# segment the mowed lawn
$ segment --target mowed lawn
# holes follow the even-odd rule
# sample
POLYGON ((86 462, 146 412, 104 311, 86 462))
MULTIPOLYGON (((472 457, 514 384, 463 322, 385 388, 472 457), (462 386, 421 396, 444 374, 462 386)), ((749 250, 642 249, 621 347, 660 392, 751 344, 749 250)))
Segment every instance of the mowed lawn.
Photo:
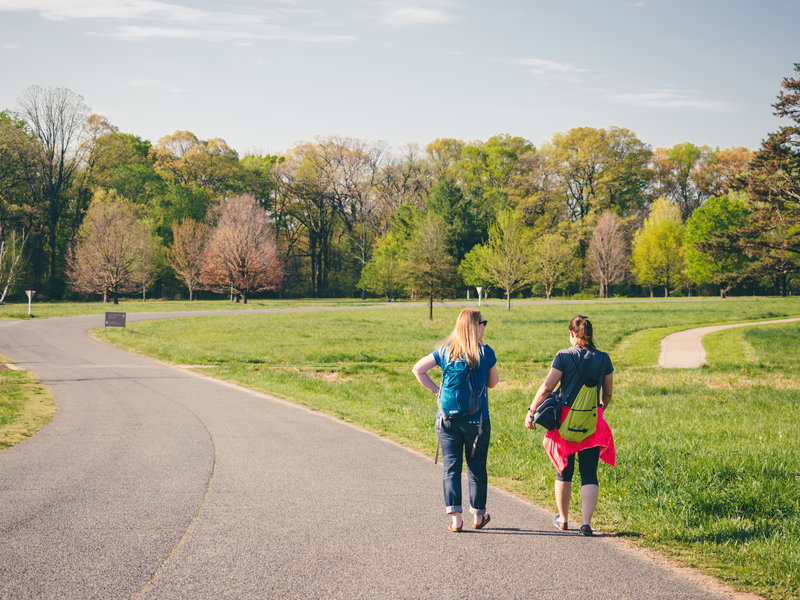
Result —
POLYGON ((35 433, 50 421, 57 411, 57 407, 49 390, 26 371, 13 369, 4 356, 0 356, 0 416, 0 451, 17 444, 35 433))
MULTIPOLYGON (((129 299, 121 300, 118 304, 98 302, 38 302, 34 299, 30 307, 31 313, 29 318, 27 302, 4 303, 0 305, 0 318, 16 319, 45 318, 94 314, 102 314, 107 311, 117 311, 129 313, 193 311, 239 311, 272 308, 294 308, 298 307, 362 305, 366 302, 354 299, 327 299, 315 300, 307 299, 294 301, 261 299, 250 300, 246 303, 233 303, 227 300, 196 300, 192 302, 177 300, 153 300, 129 299)), ((370 303, 380 304, 379 300, 370 303)))
MULTIPOLYGON (((552 494, 554 471, 541 446, 543 432, 523 428, 524 414, 556 351, 568 344, 567 323, 579 312, 593 319, 597 344, 610 352, 616 369, 614 400, 606 415, 616 437, 618 466, 600 468, 601 493, 594 523, 599 530, 615 533, 665 553, 768 598, 786 599, 800 596, 800 360, 800 327, 799 323, 722 331, 706 338, 709 366, 692 370, 663 370, 655 367, 659 341, 666 332, 701 325, 800 315, 799 299, 728 299, 724 300, 627 302, 593 301, 580 304, 513 304, 510 313, 497 303, 482 308, 488 323, 485 340, 497 353, 501 383, 490 394, 492 438, 489 461, 490 482, 555 510, 552 494)), ((112 343, 177 364, 204 365, 203 373, 281 397, 354 423, 433 456, 435 397, 418 385, 410 371, 415 361, 438 345, 449 334, 460 307, 436 306, 433 323, 428 321, 426 308, 202 317, 130 324, 126 330, 97 331, 95 335, 112 343)), ((579 496, 574 493, 572 512, 579 514, 579 496)))

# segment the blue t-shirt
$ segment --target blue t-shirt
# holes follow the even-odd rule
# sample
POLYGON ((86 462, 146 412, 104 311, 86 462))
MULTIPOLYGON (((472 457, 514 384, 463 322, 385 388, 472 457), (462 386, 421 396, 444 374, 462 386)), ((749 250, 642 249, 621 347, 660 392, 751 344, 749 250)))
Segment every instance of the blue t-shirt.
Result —
MULTIPOLYGON (((477 368, 474 381, 482 388, 481 399, 482 411, 472 416, 464 419, 470 422, 479 422, 482 413, 483 420, 488 422, 489 418, 488 395, 488 388, 485 386, 488 379, 490 369, 496 364, 497 360, 493 349, 487 345, 481 345, 482 356, 477 368)), ((438 348, 431 353, 437 365, 441 368, 447 358, 442 356, 444 348, 438 348)))
POLYGON ((576 366, 580 363, 580 368, 584 381, 590 385, 602 385, 605 375, 613 373, 614 369, 608 354, 598 350, 588 350, 576 345, 558 352, 553 361, 551 367, 562 372, 561 388, 569 392, 573 386, 577 385, 578 371, 576 366))

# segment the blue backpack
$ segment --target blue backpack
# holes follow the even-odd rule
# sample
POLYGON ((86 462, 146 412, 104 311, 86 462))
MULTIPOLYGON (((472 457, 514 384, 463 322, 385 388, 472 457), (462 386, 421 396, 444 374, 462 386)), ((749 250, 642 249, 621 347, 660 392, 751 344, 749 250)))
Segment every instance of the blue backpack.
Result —
POLYGON ((447 357, 447 352, 443 348, 442 357, 444 363, 442 367, 443 375, 437 398, 438 405, 445 419, 467 417, 476 414, 481 408, 481 396, 485 388, 479 388, 473 383, 474 372, 469 366, 468 362, 462 357, 449 361, 447 357))
MULTIPOLYGON (((478 386, 474 384, 473 377, 475 372, 469 367, 468 363, 462 356, 449 362, 446 349, 442 349, 441 355, 444 362, 442 366, 443 375, 437 398, 437 402, 444 419, 468 417, 481 412, 478 429, 478 433, 473 444, 471 453, 474 457, 478 440, 482 432, 483 414, 481 410, 481 397, 485 389, 485 385, 476 392, 478 386)), ((438 463, 440 441, 438 439, 434 463, 438 463)), ((483 351, 481 347, 481 359, 483 359, 483 351)))

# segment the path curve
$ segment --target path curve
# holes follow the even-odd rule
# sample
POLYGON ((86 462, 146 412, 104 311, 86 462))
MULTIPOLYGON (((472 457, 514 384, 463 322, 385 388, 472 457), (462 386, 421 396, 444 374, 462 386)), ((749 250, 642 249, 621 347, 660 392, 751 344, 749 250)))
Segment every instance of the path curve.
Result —
MULTIPOLYGON (((441 465, 391 442, 310 410, 111 347, 90 338, 86 329, 102 325, 102 315, 0 323, 0 352, 32 372, 52 390, 60 409, 53 421, 32 438, 0 453, 0 599, 115 599, 412 598, 536 598, 566 600, 595 595, 611 598, 719 600, 732 596, 612 540, 554 531, 550 513, 493 488, 488 492, 492 523, 481 532, 448 533, 441 498, 441 465), (550 563, 570 565, 564 576, 555 576, 550 563), (480 577, 468 577, 478 564, 480 577)), ((175 313, 166 315, 129 314, 129 321, 187 316, 175 313)))
POLYGON ((702 343, 702 338, 709 333, 726 329, 800 321, 800 317, 792 318, 701 327, 677 332, 664 337, 661 342, 661 350, 658 363, 661 368, 698 368, 706 363, 706 353, 702 343))

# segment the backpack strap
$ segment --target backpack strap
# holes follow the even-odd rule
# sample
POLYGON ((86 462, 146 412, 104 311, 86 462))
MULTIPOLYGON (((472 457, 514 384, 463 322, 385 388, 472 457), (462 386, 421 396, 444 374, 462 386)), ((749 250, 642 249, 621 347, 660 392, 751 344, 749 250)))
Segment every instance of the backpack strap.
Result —
MULTIPOLYGON (((434 464, 438 464, 438 459, 440 447, 440 439, 438 434, 437 437, 437 444, 436 448, 434 464)), ((437 421, 442 418, 437 416, 437 421)))
POLYGON ((476 436, 472 446, 471 457, 474 457, 477 445, 478 440, 482 434, 483 412, 481 407, 480 412, 480 417, 477 436, 476 436))
MULTIPOLYGON (((471 393, 474 393, 474 389, 472 386, 472 375, 477 373, 477 366, 476 369, 470 369, 470 375, 468 378, 468 382, 471 393)), ((480 352, 479 365, 482 361, 484 357, 484 350, 482 344, 479 351, 480 352)), ((481 397, 486 389, 486 381, 483 386, 480 390, 478 395, 481 397)), ((488 373, 487 375, 487 381, 488 379, 488 373)))
MULTIPOLYGON (((471 455, 473 458, 475 453, 477 445, 478 440, 482 434, 483 414, 483 408, 482 403, 479 409, 480 416, 479 421, 478 432, 473 444, 471 455)), ((487 375, 487 382, 485 382, 479 393, 479 398, 481 397, 486 389, 486 384, 488 381, 488 373, 487 375)), ((480 350, 480 359, 479 364, 483 361, 484 356, 484 352, 483 345, 481 345, 480 350)), ((471 393, 473 388, 470 388, 471 393)))
POLYGON ((571 406, 574 401, 573 394, 576 389, 580 389, 579 387, 583 382, 583 378, 580 366, 580 361, 576 359, 574 353, 570 352, 569 353, 578 374, 577 379, 572 384, 569 389, 568 393, 562 385, 561 391, 562 405, 567 406, 571 406))
MULTIPOLYGON (((575 358, 574 353, 569 352, 578 373, 578 383, 585 385, 585 383, 580 365, 582 361, 575 358)), ((601 406, 600 396, 602 381, 598 380, 596 387, 595 385, 597 398, 596 403, 597 406, 601 406)), ((563 401, 564 405, 569 406, 574 402, 574 397, 570 400, 569 398, 577 387, 578 391, 580 388, 577 384, 573 384, 572 388, 569 393, 568 398, 569 402, 563 401)))
MULTIPOLYGON (((471 457, 474 457, 477 445, 478 440, 482 434, 482 427, 483 419, 482 408, 480 412, 480 417, 478 429, 478 433, 474 440, 471 452, 471 457)), ((440 440, 437 434, 437 444, 436 448, 434 464, 438 464, 438 459, 440 447, 440 440)), ((440 419, 444 419, 441 416, 440 419)))

